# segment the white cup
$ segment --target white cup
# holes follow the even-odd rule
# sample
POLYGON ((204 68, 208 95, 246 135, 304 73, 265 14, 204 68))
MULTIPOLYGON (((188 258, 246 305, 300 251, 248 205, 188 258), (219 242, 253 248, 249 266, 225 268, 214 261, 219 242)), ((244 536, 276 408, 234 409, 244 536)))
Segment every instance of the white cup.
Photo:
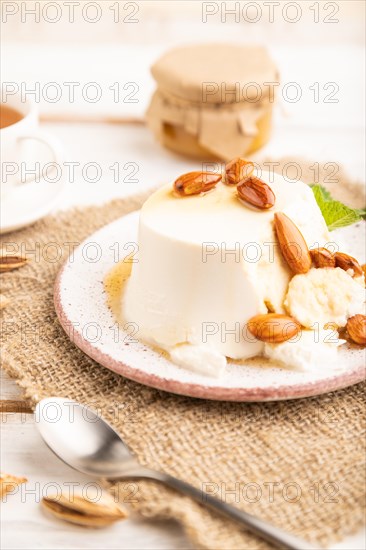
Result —
POLYGON ((22 100, 21 94, 15 94, 7 97, 3 92, 1 99, 3 105, 14 109, 20 113, 22 117, 19 121, 0 129, 1 167, 0 169, 1 199, 6 198, 14 189, 20 185, 27 185, 41 179, 42 175, 41 165, 38 173, 27 175, 37 163, 33 162, 37 157, 37 142, 40 142, 50 150, 52 158, 51 162, 56 163, 61 167, 63 158, 62 149, 58 141, 47 133, 39 129, 39 122, 38 107, 36 103, 28 99, 22 100))

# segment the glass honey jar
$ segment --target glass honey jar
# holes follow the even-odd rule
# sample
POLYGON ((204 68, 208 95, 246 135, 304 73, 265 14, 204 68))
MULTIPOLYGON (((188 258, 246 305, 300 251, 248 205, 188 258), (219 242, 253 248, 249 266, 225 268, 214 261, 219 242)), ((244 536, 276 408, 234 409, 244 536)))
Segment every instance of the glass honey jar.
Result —
POLYGON ((273 106, 279 83, 279 77, 277 69, 266 49, 260 46, 251 46, 232 44, 201 44, 172 49, 162 56, 152 67, 152 74, 157 84, 157 88, 151 100, 147 113, 147 122, 157 139, 166 147, 178 153, 205 160, 210 159, 229 160, 237 156, 247 156, 267 143, 271 135, 273 106))

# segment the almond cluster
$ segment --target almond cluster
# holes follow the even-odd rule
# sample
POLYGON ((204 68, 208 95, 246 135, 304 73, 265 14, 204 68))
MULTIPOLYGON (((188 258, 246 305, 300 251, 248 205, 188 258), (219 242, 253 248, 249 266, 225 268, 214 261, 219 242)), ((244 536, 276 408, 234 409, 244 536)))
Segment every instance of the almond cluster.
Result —
MULTIPOLYGON (((307 273, 313 265, 316 268, 334 268, 338 267, 346 271, 351 277, 359 277, 364 275, 364 269, 354 257, 341 252, 333 253, 325 248, 320 248, 309 250, 304 237, 294 222, 281 211, 274 214, 274 227, 282 255, 293 274, 307 273)), ((248 321, 248 330, 259 340, 272 343, 278 343, 286 341, 295 336, 302 329, 297 320, 289 316, 272 313, 257 315, 248 321)), ((352 342, 361 345, 366 345, 366 316, 358 314, 349 319, 346 326, 346 334, 352 342)))
POLYGON ((209 172, 191 172, 184 174, 175 180, 174 187, 175 194, 181 197, 205 193, 215 187, 217 183, 223 179, 223 183, 232 186, 236 185, 238 198, 240 201, 262 210, 266 210, 274 206, 275 202, 275 196, 269 185, 257 177, 253 176, 254 167, 253 163, 242 158, 238 157, 230 162, 225 166, 225 172, 224 177, 220 174, 209 172))
MULTIPOLYGON (((267 210, 273 207, 276 199, 273 191, 270 186, 259 178, 253 175, 255 165, 251 162, 239 157, 234 159, 226 165, 224 175, 208 172, 190 172, 179 177, 174 183, 174 193, 181 197, 206 193, 211 190, 222 180, 225 185, 236 186, 238 201, 261 210, 267 210)), ((274 229, 282 255, 289 268, 294 275, 307 273, 311 267, 320 268, 333 268, 338 267, 346 271, 353 277, 359 277, 365 274, 365 270, 356 259, 342 252, 333 253, 327 249, 322 247, 310 250, 301 232, 295 223, 283 212, 275 212, 274 217, 274 229)), ((266 314, 258 315, 248 321, 248 330, 258 339, 265 342, 276 343, 287 341, 296 335, 302 329, 298 321, 290 316, 271 312, 266 314)), ((349 339, 358 344, 366 345, 366 315, 356 315, 349 319, 346 328, 349 339)))

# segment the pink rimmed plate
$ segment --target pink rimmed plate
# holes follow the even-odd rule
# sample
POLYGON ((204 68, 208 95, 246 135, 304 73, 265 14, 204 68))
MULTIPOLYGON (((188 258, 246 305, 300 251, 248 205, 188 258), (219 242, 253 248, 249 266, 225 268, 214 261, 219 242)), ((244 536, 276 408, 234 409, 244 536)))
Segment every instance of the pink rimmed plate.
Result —
MULTIPOLYGON (((337 365, 325 365, 320 371, 299 372, 273 365, 263 358, 257 358, 241 364, 229 363, 224 375, 217 379, 180 368, 169 360, 166 355, 137 340, 131 334, 131 327, 117 326, 116 320, 108 307, 103 281, 116 262, 132 252, 131 243, 137 242, 138 212, 134 212, 104 227, 89 237, 76 249, 60 271, 55 284, 55 308, 61 324, 76 345, 99 364, 127 378, 152 387, 182 395, 218 400, 239 401, 267 401, 299 398, 317 395, 343 388, 362 381, 365 377, 364 350, 357 347, 341 346, 337 365)), ((360 223, 333 233, 334 241, 347 244, 345 250, 364 261, 364 225, 360 223)))

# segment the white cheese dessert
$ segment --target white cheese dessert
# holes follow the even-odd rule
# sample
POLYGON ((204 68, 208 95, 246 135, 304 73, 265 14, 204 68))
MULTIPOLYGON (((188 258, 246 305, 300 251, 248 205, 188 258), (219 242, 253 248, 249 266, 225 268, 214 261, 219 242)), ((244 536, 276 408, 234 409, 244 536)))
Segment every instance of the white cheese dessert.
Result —
MULTIPOLYGON (((225 180, 214 174, 192 172, 177 179, 173 187, 169 184, 156 191, 143 205, 139 220, 138 256, 125 290, 122 307, 124 319, 138 325, 138 339, 166 350, 177 365, 206 374, 217 376, 223 372, 228 358, 236 360, 262 355, 296 368, 304 368, 304 364, 314 356, 332 358, 339 344, 318 342, 314 349, 311 345, 311 331, 307 331, 303 343, 299 345, 301 327, 322 329, 327 322, 333 321, 343 327, 350 316, 363 312, 364 290, 352 277, 354 272, 335 267, 335 258, 326 259, 334 268, 311 268, 312 263, 324 262, 324 256, 313 258, 308 249, 315 248, 321 252, 330 238, 325 222, 310 187, 301 181, 290 182, 277 174, 253 172, 255 166, 241 159, 234 159, 234 168, 244 164, 252 166, 245 178, 227 170, 225 180), (273 329, 271 322, 278 325, 275 337, 266 330, 273 329), (337 300, 331 297, 337 285, 337 300), (203 174, 210 179, 202 183, 203 174)), ((349 259, 357 261, 344 254, 343 263, 349 259)))

